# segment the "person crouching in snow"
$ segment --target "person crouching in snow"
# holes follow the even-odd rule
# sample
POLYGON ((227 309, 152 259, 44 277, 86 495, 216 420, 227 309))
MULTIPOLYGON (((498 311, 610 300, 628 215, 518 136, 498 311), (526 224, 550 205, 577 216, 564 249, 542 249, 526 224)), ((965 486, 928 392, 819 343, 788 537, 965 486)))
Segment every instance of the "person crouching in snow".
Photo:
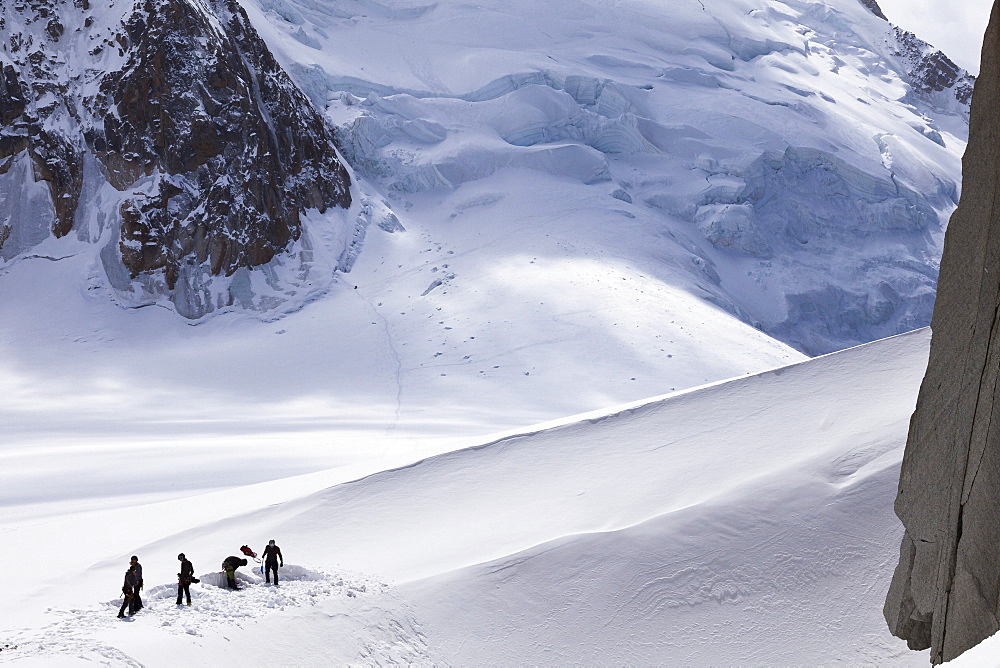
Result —
POLYGON ((228 589, 239 590, 235 577, 236 569, 241 566, 247 566, 248 560, 234 556, 228 556, 222 563, 223 570, 226 572, 228 589))
POLYGON ((137 582, 134 567, 130 565, 125 574, 124 583, 122 589, 124 600, 118 614, 119 619, 125 617, 125 611, 128 606, 129 610, 129 615, 133 614, 133 598, 135 589, 137 582))
POLYGON ((269 585, 272 569, 274 574, 274 584, 278 586, 278 575, 279 561, 283 568, 283 557, 280 548, 275 544, 275 540, 272 539, 264 550, 262 556, 265 562, 266 576, 266 581, 269 585))
POLYGON ((186 559, 184 553, 180 553, 177 558, 181 563, 181 569, 178 575, 178 589, 176 605, 182 605, 182 594, 186 594, 187 606, 191 606, 191 596, 189 587, 192 582, 196 583, 200 581, 194 577, 193 563, 186 559))

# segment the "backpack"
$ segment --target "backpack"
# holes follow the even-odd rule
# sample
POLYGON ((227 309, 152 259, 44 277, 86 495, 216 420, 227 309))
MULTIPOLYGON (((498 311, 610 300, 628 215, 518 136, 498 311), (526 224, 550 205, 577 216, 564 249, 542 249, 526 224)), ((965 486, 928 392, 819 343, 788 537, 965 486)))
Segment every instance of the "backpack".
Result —
POLYGON ((243 554, 252 558, 256 558, 257 554, 250 548, 246 545, 244 545, 240 548, 243 554))

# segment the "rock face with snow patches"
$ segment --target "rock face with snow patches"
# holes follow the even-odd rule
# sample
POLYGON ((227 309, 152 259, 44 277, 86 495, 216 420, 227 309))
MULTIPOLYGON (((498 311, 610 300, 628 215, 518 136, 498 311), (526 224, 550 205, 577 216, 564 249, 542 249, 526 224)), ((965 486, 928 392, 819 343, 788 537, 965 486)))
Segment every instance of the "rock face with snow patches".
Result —
POLYGON ((861 4, 870 9, 875 15, 884 20, 888 20, 882 11, 876 0, 860 0, 861 4))
POLYGON ((889 628, 915 650, 930 647, 933 663, 948 661, 999 630, 998 609, 1000 602, 1000 552, 996 549, 1000 525, 1000 405, 996 400, 1000 384, 1000 333, 997 328, 1000 299, 1000 237, 995 222, 1000 214, 995 194, 1000 182, 1000 123, 995 112, 1000 101, 1000 6, 995 4, 983 52, 983 63, 972 104, 970 140, 964 160, 962 200, 950 223, 944 249, 938 294, 932 323, 933 335, 929 364, 910 427, 895 510, 906 528, 898 564, 884 609, 889 628))
POLYGON ((279 66, 236 1, 152 0, 97 8, 87 0, 21 0, 0 6, 0 245, 0 258, 9 261, 49 237, 64 237, 72 233, 107 244, 101 255, 108 274, 121 290, 170 295, 179 313, 194 318, 233 302, 232 290, 207 288, 213 277, 232 277, 238 270, 266 265, 302 236, 302 212, 350 206, 349 176, 337 157, 331 129, 279 66))
POLYGON ((953 98, 962 104, 968 104, 971 99, 975 78, 958 66, 946 55, 925 42, 912 33, 894 27, 898 45, 897 53, 909 66, 910 82, 917 94, 931 99, 937 98, 948 104, 953 98))

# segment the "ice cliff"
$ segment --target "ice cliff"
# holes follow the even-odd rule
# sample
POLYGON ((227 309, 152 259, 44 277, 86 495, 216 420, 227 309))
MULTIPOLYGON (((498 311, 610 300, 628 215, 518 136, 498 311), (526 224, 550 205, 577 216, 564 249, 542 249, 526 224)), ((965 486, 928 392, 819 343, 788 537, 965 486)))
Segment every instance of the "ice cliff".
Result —
POLYGON ((997 548, 1000 525, 1000 409, 997 399, 1000 386, 1000 236, 996 192, 1000 184, 1000 120, 995 113, 1000 100, 1000 5, 995 3, 985 41, 981 71, 972 102, 969 146, 963 160, 963 195, 947 231, 932 325, 933 334, 929 364, 910 426, 895 508, 906 529, 898 564, 883 611, 891 631, 914 649, 931 648, 932 663, 947 662, 1000 629, 1000 552, 997 548))

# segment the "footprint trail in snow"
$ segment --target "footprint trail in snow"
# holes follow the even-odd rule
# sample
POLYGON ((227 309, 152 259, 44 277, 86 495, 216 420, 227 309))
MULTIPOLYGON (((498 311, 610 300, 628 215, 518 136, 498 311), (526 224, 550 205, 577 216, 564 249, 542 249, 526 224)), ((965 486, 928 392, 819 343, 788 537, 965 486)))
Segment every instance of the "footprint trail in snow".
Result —
POLYGON ((401 607, 388 584, 365 574, 331 574, 289 565, 281 569, 280 586, 266 584, 258 571, 236 573, 241 590, 232 591, 225 588, 226 581, 224 573, 212 572, 199 576, 200 583, 191 585, 192 605, 176 605, 177 584, 157 584, 142 593, 144 607, 134 615, 119 619, 115 616, 121 604, 121 597, 88 607, 47 610, 56 620, 42 628, 24 632, 15 638, 4 638, 6 650, 0 659, 37 661, 43 664, 48 658, 72 656, 99 664, 118 666, 141 666, 146 665, 119 648, 122 633, 134 629, 143 632, 181 634, 207 639, 228 638, 226 633, 241 630, 276 612, 314 608, 339 601, 357 612, 351 626, 364 628, 367 637, 363 638, 354 658, 359 661, 418 661, 427 657, 424 639, 412 619, 396 619, 395 611, 401 607))

